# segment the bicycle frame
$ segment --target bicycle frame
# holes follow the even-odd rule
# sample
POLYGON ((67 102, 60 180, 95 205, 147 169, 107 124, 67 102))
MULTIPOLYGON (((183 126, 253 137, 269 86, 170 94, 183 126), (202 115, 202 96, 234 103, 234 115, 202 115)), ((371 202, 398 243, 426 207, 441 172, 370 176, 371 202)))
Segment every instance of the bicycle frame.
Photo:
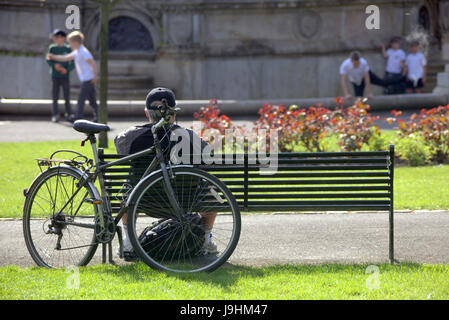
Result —
MULTIPOLYGON (((88 181, 95 181, 98 176, 99 181, 102 209, 102 214, 100 214, 100 221, 103 228, 104 226, 104 216, 108 215, 112 217, 112 211, 108 197, 105 189, 103 172, 107 168, 124 163, 155 152, 155 156, 147 168, 142 176, 142 179, 154 171, 160 165, 164 180, 164 187, 171 205, 178 216, 182 215, 183 211, 176 199, 174 192, 171 185, 167 167, 165 163, 163 154, 157 134, 157 130, 168 122, 163 117, 159 122, 152 127, 152 131, 154 139, 154 145, 149 148, 133 154, 123 157, 123 158, 100 165, 97 148, 95 135, 93 134, 88 135, 84 141, 89 141, 91 145, 93 154, 95 171, 93 172, 82 172, 87 176, 78 186, 76 190, 57 214, 61 213, 88 181)), ((116 226, 125 213, 127 208, 126 204, 121 206, 120 210, 114 220, 116 226)), ((83 224, 71 222, 63 222, 66 224, 89 228, 94 228, 95 224, 83 224)))

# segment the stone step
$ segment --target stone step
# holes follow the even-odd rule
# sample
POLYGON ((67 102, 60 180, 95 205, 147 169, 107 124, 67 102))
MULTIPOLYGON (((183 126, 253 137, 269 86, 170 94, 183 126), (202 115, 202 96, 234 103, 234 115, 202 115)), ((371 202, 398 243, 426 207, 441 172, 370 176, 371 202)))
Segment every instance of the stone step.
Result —
POLYGON ((108 71, 110 75, 119 75, 148 76, 156 72, 154 63, 150 61, 140 60, 109 60, 108 65, 108 71))
POLYGON ((438 72, 437 78, 437 82, 439 87, 449 88, 449 73, 443 72, 439 73, 438 72))
MULTIPOLYGON (((150 88, 153 84, 153 79, 154 78, 142 75, 140 76, 120 75, 108 75, 108 87, 112 89, 114 88, 119 89, 121 88, 128 89, 150 88)), ((74 88, 79 88, 80 84, 75 82, 73 85, 74 88)))
POLYGON ((440 48, 436 39, 431 39, 431 43, 429 49, 427 57, 428 64, 427 65, 427 81, 425 86, 422 90, 423 93, 430 93, 434 92, 435 88, 437 87, 438 81, 437 77, 439 73, 444 71, 444 63, 441 58, 441 52, 440 48))
POLYGON ((109 87, 112 88, 140 89, 146 89, 152 86, 154 82, 152 77, 144 75, 135 75, 131 76, 127 75, 112 75, 108 77, 109 87))
MULTIPOLYGON (((142 104, 144 102, 145 98, 149 91, 151 87, 147 88, 132 89, 128 88, 124 89, 122 88, 118 89, 112 88, 108 88, 108 99, 117 100, 142 100, 142 104)), ((75 100, 78 98, 79 88, 72 87, 70 91, 70 97, 75 100)), ((99 97, 99 87, 96 88, 97 100, 99 97)))

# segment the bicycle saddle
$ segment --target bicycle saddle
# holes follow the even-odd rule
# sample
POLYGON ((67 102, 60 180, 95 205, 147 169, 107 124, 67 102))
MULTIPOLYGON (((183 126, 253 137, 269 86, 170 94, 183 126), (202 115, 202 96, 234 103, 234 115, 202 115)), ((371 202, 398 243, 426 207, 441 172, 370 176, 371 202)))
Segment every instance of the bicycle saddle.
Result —
POLYGON ((96 134, 103 131, 109 131, 110 129, 109 125, 101 124, 85 120, 76 120, 73 125, 73 127, 76 131, 81 132, 87 134, 96 134))

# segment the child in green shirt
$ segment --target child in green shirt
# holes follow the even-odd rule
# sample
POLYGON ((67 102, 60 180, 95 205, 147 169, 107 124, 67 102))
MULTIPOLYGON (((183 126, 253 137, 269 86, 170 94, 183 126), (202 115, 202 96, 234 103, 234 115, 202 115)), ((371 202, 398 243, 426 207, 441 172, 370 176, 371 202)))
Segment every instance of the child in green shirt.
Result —
MULTIPOLYGON (((65 116, 66 120, 70 120, 72 113, 70 103, 70 92, 69 75, 70 71, 74 69, 74 65, 73 61, 65 62, 59 62, 46 59, 50 67, 50 73, 52 77, 52 96, 53 100, 52 117, 52 122, 58 122, 60 119, 58 108, 59 88, 62 87, 65 101, 65 116)), ((66 35, 64 31, 56 29, 52 34, 53 43, 49 46, 47 54, 49 53, 59 55, 64 55, 69 53, 72 51, 69 46, 65 43, 66 35)))

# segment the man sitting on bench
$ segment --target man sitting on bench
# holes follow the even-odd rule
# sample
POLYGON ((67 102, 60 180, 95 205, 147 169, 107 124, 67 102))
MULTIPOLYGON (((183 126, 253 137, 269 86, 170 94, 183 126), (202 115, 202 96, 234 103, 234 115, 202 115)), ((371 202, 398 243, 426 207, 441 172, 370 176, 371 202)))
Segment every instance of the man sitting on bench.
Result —
MULTIPOLYGON (((171 89, 163 88, 155 88, 149 92, 146 98, 145 113, 150 123, 142 126, 134 126, 119 134, 114 141, 118 154, 126 155, 135 153, 152 147, 154 142, 151 127, 163 117, 158 107, 162 104, 164 98, 170 107, 175 108, 176 104, 175 96, 171 89)), ((160 138, 161 146, 164 155, 169 156, 172 148, 181 141, 172 142, 170 138, 173 134, 178 137, 184 137, 188 134, 191 150, 196 150, 193 146, 194 141, 201 143, 201 151, 209 145, 191 130, 174 125, 170 132, 164 131, 160 138), (186 132, 175 132, 181 130, 186 132)), ((217 252, 217 247, 212 240, 211 231, 216 217, 216 213, 201 213, 205 229, 205 238, 202 250, 204 254, 213 254, 217 252)), ((124 257, 125 261, 135 261, 137 257, 133 250, 128 236, 127 223, 127 213, 125 213, 122 219, 123 227, 123 235, 124 257)), ((175 115, 170 120, 171 124, 175 122, 175 115)), ((162 128, 161 131, 166 130, 166 128, 162 128)))

